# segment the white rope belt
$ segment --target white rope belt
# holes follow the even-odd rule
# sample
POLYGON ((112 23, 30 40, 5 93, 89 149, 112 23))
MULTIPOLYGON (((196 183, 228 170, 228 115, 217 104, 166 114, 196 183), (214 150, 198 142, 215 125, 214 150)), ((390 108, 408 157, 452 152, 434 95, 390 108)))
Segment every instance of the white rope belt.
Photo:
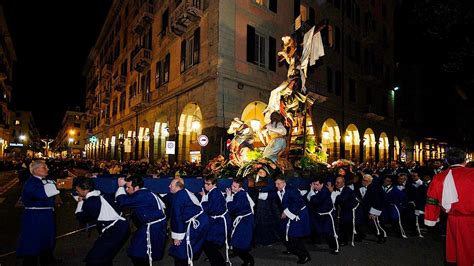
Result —
POLYGON ((110 224, 102 229, 102 233, 103 233, 108 229, 115 225, 117 221, 121 220, 125 220, 125 219, 121 217, 123 219, 117 219, 115 220, 110 224))
POLYGON ((331 219, 333 231, 334 236, 336 243, 336 252, 339 252, 339 249, 338 236, 336 232, 335 224, 334 219, 332 215, 333 210, 334 212, 334 207, 331 211, 323 213, 317 213, 320 215, 329 215, 329 216, 331 219))
POLYGON ((353 213, 352 222, 353 226, 352 235, 352 246, 355 246, 354 241, 355 236, 357 233, 355 225, 355 212, 357 208, 358 208, 360 203, 358 202, 356 206, 352 209, 352 215, 353 213))
POLYGON ((196 229, 200 226, 200 222, 196 219, 203 213, 203 210, 200 211, 200 212, 185 222, 188 223, 186 233, 186 248, 188 260, 188 265, 193 265, 193 255, 192 246, 190 240, 190 234, 191 224, 195 230, 196 229))
POLYGON ((254 213, 250 212, 244 215, 238 216, 237 216, 233 223, 233 228, 231 234, 231 238, 232 238, 235 231, 238 225, 241 221, 244 218, 253 214, 254 213))
POLYGON ((211 218, 215 219, 219 218, 223 219, 224 223, 225 232, 225 236, 226 254, 226 262, 230 264, 228 265, 232 265, 231 260, 230 262, 229 252, 228 235, 227 221, 225 217, 225 216, 228 212, 228 210, 226 210, 223 214, 214 216, 211 216, 211 218))
POLYGON ((26 207, 23 209, 28 210, 53 210, 54 212, 54 207, 26 207))
MULTIPOLYGON (((286 227, 286 240, 288 243, 289 239, 288 236, 290 225, 292 220, 288 218, 288 221, 286 227)), ((299 221, 300 219, 298 215, 297 214, 294 220, 296 221, 299 221)), ((306 208, 306 206, 303 206, 300 210, 300 212, 306 208)))
POLYGON ((421 232, 420 226, 419 223, 419 215, 415 215, 416 226, 419 237, 422 238, 424 237, 421 232))
POLYGON ((152 266, 152 261, 153 263, 152 256, 152 251, 151 236, 150 231, 151 225, 158 223, 162 221, 166 220, 166 216, 162 218, 151 222, 149 222, 145 225, 147 225, 146 235, 147 245, 147 253, 149 261, 149 265, 152 266))
POLYGON ((407 237, 403 228, 401 221, 401 217, 398 207, 394 204, 390 204, 393 206, 394 206, 397 212, 398 216, 399 223, 401 234, 403 238, 407 238, 407 237))
POLYGON ((373 219, 376 230, 377 231, 377 235, 380 235, 380 229, 383 233, 384 237, 387 237, 386 231, 382 228, 379 221, 378 216, 374 216, 374 219, 373 219))

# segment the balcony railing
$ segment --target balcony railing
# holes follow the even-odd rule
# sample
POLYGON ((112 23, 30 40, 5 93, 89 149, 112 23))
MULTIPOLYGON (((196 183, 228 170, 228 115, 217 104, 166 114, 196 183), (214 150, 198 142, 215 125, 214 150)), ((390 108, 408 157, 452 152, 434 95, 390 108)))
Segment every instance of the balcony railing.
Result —
POLYGON ((110 64, 104 64, 104 66, 102 68, 102 78, 107 79, 111 77, 112 71, 112 65, 110 64))
POLYGON ((145 2, 141 7, 136 17, 134 24, 134 29, 133 27, 134 32, 140 35, 141 35, 149 28, 153 21, 154 15, 154 10, 153 5, 147 2, 145 2))
POLYGON ((378 111, 375 110, 374 106, 368 104, 364 111, 364 116, 369 119, 376 121, 380 121, 384 120, 384 116, 380 115, 378 111))
POLYGON ((107 91, 103 93, 103 102, 107 104, 110 103, 111 93, 107 91))
POLYGON ((2 63, 4 62, 0 62, 0 81, 6 80, 8 77, 8 72, 7 67, 2 63))
POLYGON ((151 63, 152 57, 151 58, 152 52, 150 49, 147 49, 142 47, 135 55, 132 62, 134 69, 141 73, 148 69, 151 63))
POLYGON ((181 36, 185 33, 192 24, 198 22, 202 16, 203 12, 201 6, 202 1, 198 0, 182 0, 181 2, 170 15, 170 23, 171 29, 176 35, 181 36))
POLYGON ((126 76, 124 75, 115 75, 112 82, 112 87, 117 91, 122 92, 126 85, 126 76))

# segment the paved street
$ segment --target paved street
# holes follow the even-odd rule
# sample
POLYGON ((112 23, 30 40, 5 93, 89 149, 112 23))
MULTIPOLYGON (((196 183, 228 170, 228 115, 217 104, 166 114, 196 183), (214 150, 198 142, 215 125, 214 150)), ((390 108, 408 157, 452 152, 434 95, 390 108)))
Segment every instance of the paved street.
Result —
MULTIPOLYGON (((369 236, 367 241, 357 243, 356 247, 343 247, 340 254, 336 256, 330 255, 326 245, 307 245, 313 259, 310 265, 443 265, 444 250, 443 245, 444 238, 432 233, 428 233, 425 238, 411 237, 404 240, 390 236, 385 244, 376 244, 374 236, 369 236)), ((4 256, 15 249, 15 244, 19 233, 21 209, 15 206, 20 193, 20 186, 16 184, 4 194, 5 200, 0 205, 0 236, 0 266, 21 265, 21 260, 17 260, 14 254, 4 256)), ((57 240, 55 255, 63 259, 62 265, 83 265, 82 260, 97 236, 96 230, 89 232, 83 232, 62 237, 57 240)), ((278 244, 272 246, 255 248, 251 251, 256 260, 256 265, 296 265, 296 257, 280 254, 284 249, 282 245, 278 244)), ((73 214, 76 206, 75 201, 64 191, 60 194, 64 204, 57 211, 57 235, 61 236, 79 228, 73 214)), ((127 244, 121 251, 114 261, 114 265, 131 265, 130 261, 126 255, 127 244)), ((172 265, 172 260, 168 255, 163 260, 153 265, 172 265)), ((10 182, 2 179, 13 179, 12 174, 0 173, 1 184, 10 182)), ((204 255, 195 265, 210 265, 204 261, 204 255)), ((239 266, 241 262, 238 258, 233 258, 232 262, 239 266)))

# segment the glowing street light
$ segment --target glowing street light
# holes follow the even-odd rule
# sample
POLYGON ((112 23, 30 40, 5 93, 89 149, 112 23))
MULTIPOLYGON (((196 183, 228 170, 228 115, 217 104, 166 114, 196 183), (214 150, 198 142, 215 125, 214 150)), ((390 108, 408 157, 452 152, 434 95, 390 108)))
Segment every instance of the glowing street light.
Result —
POLYGON ((20 135, 19 138, 21 141, 25 141, 26 140, 26 136, 24 135, 20 135))

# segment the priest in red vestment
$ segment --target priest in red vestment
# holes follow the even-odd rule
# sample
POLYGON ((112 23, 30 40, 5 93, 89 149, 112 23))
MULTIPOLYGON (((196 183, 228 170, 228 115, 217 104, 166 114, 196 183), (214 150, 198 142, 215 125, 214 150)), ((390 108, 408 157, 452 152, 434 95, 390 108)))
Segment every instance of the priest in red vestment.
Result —
POLYGON ((425 207, 425 224, 429 226, 434 226, 439 220, 440 211, 445 211, 448 215, 446 242, 446 260, 450 263, 455 263, 460 266, 467 265, 474 265, 474 169, 464 167, 465 163, 465 152, 459 149, 453 148, 447 152, 446 159, 450 166, 447 170, 435 175, 428 189, 426 206, 425 207))

